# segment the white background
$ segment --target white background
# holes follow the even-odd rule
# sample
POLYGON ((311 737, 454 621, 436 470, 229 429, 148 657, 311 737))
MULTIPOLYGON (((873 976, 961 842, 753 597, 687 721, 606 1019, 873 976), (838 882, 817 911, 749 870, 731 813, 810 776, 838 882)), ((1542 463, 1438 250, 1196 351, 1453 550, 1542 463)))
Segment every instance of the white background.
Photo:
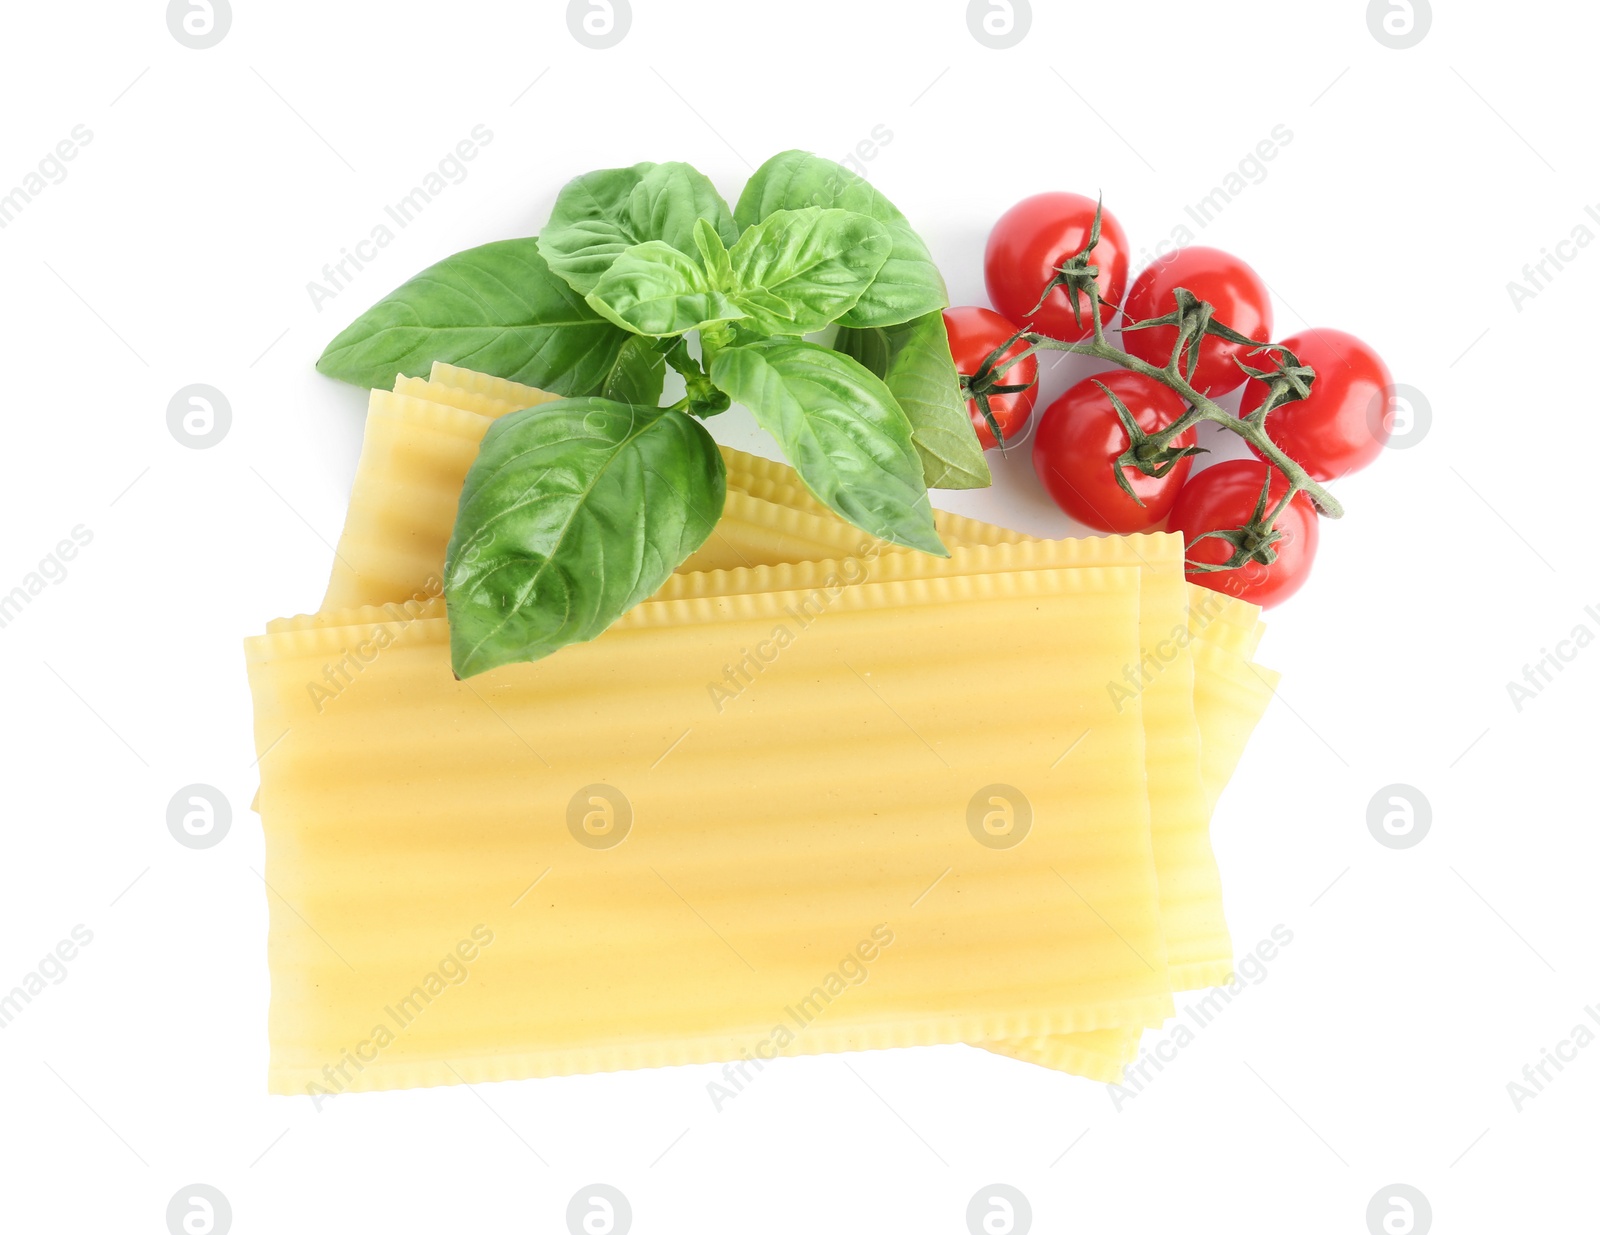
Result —
MULTIPOLYGON (((1518 712, 1505 685, 1581 623, 1600 634, 1593 514, 1591 365, 1600 247, 1585 250, 1519 311, 1505 288, 1600 203, 1591 81, 1600 17, 1580 5, 1442 4, 1420 44, 1394 51, 1373 38, 1362 3, 1036 6, 1028 37, 1004 52, 977 43, 958 0, 809 0, 804 6, 637 0, 627 38, 600 52, 571 37, 562 3, 236 3, 231 31, 209 51, 179 45, 157 1, 7 8, 0 194, 81 123, 93 140, 0 234, 0 330, 8 371, 0 592, 17 584, 80 523, 94 540, 0 636, 7 725, 0 991, 18 981, 80 923, 95 939, 0 1037, 0 1207, 7 1230, 162 1232, 173 1192, 199 1180, 230 1198, 235 1231, 561 1231, 573 1191, 599 1179, 628 1194, 637 1232, 965 1230, 966 1203, 982 1185, 1006 1181, 1030 1197, 1036 1230, 1363 1232, 1374 1192, 1403 1181, 1429 1197, 1436 1231, 1568 1230, 1590 1225, 1600 1044, 1584 1050, 1518 1113, 1506 1087, 1600 1003, 1594 936, 1596 647, 1518 712), (1313 583, 1273 617, 1260 657, 1285 677, 1214 825, 1234 937, 1242 952, 1282 923, 1295 938, 1254 985, 1121 1110, 1100 1086, 962 1047, 791 1060, 716 1113, 705 1067, 350 1097, 326 1106, 265 1095, 266 911, 242 636, 319 603, 355 463, 365 397, 313 372, 323 343, 394 284, 455 249, 539 229, 562 182, 590 168, 685 158, 734 198, 753 165, 790 146, 840 158, 881 125, 891 134, 867 169, 928 239, 958 301, 982 303, 981 246, 992 219, 1022 195, 1054 187, 1103 194, 1141 252, 1182 224, 1252 262, 1275 291, 1280 330, 1335 325, 1366 337, 1433 408, 1432 433, 1338 486, 1350 515, 1325 529, 1313 583), (479 123, 494 142, 348 289, 317 312, 305 288, 479 123), (165 828, 167 800, 191 781, 217 785, 233 804, 232 832, 209 851, 181 848, 165 828), (1433 830, 1411 850, 1383 848, 1366 829, 1368 800, 1394 781, 1416 786, 1432 802, 1433 830), (170 396, 197 381, 226 392, 234 422, 216 448, 185 449, 165 425, 170 396), (1293 143, 1204 230, 1184 215, 1280 123, 1293 143)), ((962 509, 1038 533, 1066 533, 1021 450, 962 509)), ((714 423, 724 441, 759 441, 738 411, 714 423)))

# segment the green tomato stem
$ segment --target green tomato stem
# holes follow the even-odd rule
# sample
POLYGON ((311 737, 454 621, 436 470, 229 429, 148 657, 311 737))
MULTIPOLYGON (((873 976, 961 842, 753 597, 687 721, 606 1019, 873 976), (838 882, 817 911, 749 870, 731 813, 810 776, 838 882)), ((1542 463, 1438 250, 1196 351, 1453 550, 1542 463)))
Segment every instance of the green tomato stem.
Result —
POLYGON ((1027 355, 1037 350, 1059 351, 1092 357, 1112 363, 1162 384, 1190 404, 1190 411, 1165 429, 1150 438, 1164 447, 1201 420, 1213 422, 1243 437, 1258 453, 1287 477, 1290 487, 1279 509, 1298 493, 1305 492, 1322 514, 1334 519, 1343 517, 1343 505, 1272 441, 1261 424, 1233 414, 1199 392, 1179 372, 1175 360, 1164 367, 1156 367, 1109 344, 1097 325, 1095 339, 1071 344, 1032 332, 1022 335, 1030 344, 1027 355))

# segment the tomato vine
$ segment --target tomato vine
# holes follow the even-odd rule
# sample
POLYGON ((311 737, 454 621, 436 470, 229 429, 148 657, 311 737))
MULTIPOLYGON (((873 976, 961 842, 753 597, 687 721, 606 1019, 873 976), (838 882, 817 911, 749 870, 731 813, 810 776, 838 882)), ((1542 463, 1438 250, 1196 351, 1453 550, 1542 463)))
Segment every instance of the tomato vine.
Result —
POLYGON ((1078 322, 1085 316, 1092 326, 1092 337, 1072 343, 1024 327, 990 354, 972 392, 983 405, 983 395, 1011 389, 1001 384, 1007 370, 1039 351, 1055 351, 1098 358, 1159 383, 1182 398, 1190 409, 1174 422, 1155 432, 1130 433, 1130 449, 1115 461, 1118 480, 1131 495, 1122 470, 1127 466, 1152 477, 1162 476, 1195 448, 1175 445, 1176 440, 1202 421, 1212 422, 1243 438, 1287 483, 1281 497, 1268 510, 1268 491, 1273 488, 1271 472, 1249 524, 1232 531, 1213 533, 1233 546, 1232 555, 1222 563, 1189 562, 1187 568, 1194 573, 1232 570, 1252 561, 1268 566, 1276 559, 1274 523, 1297 495, 1304 493, 1322 516, 1342 518, 1342 504, 1269 437, 1265 424, 1273 409, 1308 397, 1317 374, 1285 346, 1252 339, 1216 318, 1212 305, 1180 286, 1174 291, 1175 309, 1161 316, 1122 325, 1123 333, 1171 326, 1177 335, 1166 365, 1154 365, 1112 344, 1106 337, 1095 249, 1100 237, 1101 210, 1097 205, 1094 226, 1084 247, 1061 262, 1041 293, 1035 312, 1058 290, 1066 294, 1078 322), (1247 355, 1266 357, 1260 369, 1235 360, 1248 379, 1265 383, 1268 393, 1259 406, 1243 417, 1224 408, 1192 385, 1202 340, 1209 335, 1248 348, 1247 355), (1019 340, 1027 345, 1024 350, 1007 355, 1019 340), (1079 295, 1089 302, 1080 317, 1079 295))

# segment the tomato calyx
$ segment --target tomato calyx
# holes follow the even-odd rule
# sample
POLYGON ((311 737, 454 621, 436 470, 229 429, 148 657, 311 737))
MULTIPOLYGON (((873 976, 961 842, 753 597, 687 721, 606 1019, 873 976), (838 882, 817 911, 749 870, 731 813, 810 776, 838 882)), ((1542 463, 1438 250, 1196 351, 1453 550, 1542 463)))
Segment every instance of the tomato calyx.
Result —
POLYGON ((1192 382, 1200 357, 1200 344, 1207 335, 1214 336, 1235 344, 1248 346, 1253 352, 1270 346, 1243 334, 1215 318, 1213 305, 1183 287, 1177 287, 1172 293, 1177 306, 1173 312, 1157 317, 1123 325, 1124 332, 1170 326, 1175 328, 1177 335, 1168 368, 1177 373, 1187 382, 1192 382))
POLYGON ((1055 273, 1045 286, 1037 302, 1027 315, 1030 319, 1042 309, 1053 292, 1060 288, 1064 289, 1076 328, 1082 330, 1082 298, 1089 301, 1093 318, 1097 322, 1102 301, 1098 287, 1101 270, 1093 261, 1093 252, 1100 240, 1102 220, 1103 200, 1097 199, 1095 214, 1086 244, 1081 250, 1063 260, 1055 269, 1055 273))
POLYGON ((1277 559, 1276 544, 1285 538, 1275 525, 1277 518, 1298 493, 1291 484, 1269 515, 1267 509, 1274 476, 1270 468, 1250 520, 1242 527, 1209 531, 1194 538, 1189 548, 1205 539, 1219 539, 1232 547, 1232 552, 1223 563, 1198 562, 1186 557, 1185 568, 1188 573, 1207 573, 1234 570, 1252 562, 1270 567, 1277 559))
POLYGON ((1243 419, 1258 426, 1263 426, 1269 413, 1277 407, 1309 397, 1316 375, 1314 369, 1304 364, 1287 348, 1275 344, 1259 346, 1251 353, 1265 351, 1271 353, 1272 368, 1259 370, 1246 365, 1235 356, 1235 362, 1248 378, 1263 382, 1267 387, 1268 393, 1262 404, 1243 419))
POLYGON ((1154 435, 1142 429, 1122 399, 1104 383, 1096 380, 1095 384, 1108 399, 1129 440, 1129 446, 1114 462, 1114 474, 1119 487, 1136 503, 1142 507, 1145 503, 1134 490, 1125 470, 1130 468, 1153 478, 1165 478, 1182 459, 1206 452, 1205 448, 1195 445, 1180 447, 1170 444, 1176 435, 1170 425, 1154 435))
POLYGON ((1003 384, 1004 372, 1031 354, 1031 348, 1007 361, 1006 353, 1028 334, 1020 329, 991 351, 974 374, 958 374, 961 392, 976 405, 1003 456, 1006 449, 1006 441, 989 402, 993 397, 1017 394, 1027 391, 1037 384, 1037 377, 1020 384, 1003 384))

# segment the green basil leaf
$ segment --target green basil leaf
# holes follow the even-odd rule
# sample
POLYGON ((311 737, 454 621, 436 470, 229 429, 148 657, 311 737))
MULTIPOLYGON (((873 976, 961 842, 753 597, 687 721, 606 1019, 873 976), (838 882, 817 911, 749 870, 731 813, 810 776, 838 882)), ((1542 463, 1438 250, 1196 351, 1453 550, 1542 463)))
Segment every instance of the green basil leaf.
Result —
POLYGON ((924 479, 929 488, 966 489, 988 487, 993 481, 963 397, 942 313, 932 312, 910 322, 888 328, 841 329, 833 346, 884 379, 912 426, 912 440, 922 464, 924 479))
POLYGON ((454 672, 464 678, 510 663, 537 660, 568 644, 595 638, 635 604, 653 594, 683 560, 703 543, 720 515, 726 492, 724 463, 713 439, 698 421, 673 409, 632 406, 593 397, 552 402, 503 417, 492 424, 466 479, 444 572, 454 672))
POLYGON ((620 351, 617 359, 600 392, 602 397, 613 401, 650 407, 658 405, 662 397, 666 367, 665 355, 654 340, 644 336, 630 335, 620 351))
POLYGON ((631 167, 597 170, 570 180, 559 192, 550 217, 540 236, 540 251, 554 271, 582 295, 586 295, 621 251, 645 240, 661 238, 641 235, 635 230, 629 209, 632 194, 654 163, 642 162, 631 167))
POLYGON ((697 220, 707 219, 728 246, 735 242, 739 233, 726 202, 705 176, 685 163, 641 163, 632 167, 591 172, 568 183, 558 196, 549 222, 540 236, 540 250, 553 270, 584 296, 591 292, 620 253, 646 241, 659 240, 690 256, 695 252, 693 235, 697 220))
POLYGON ((746 317, 743 310, 713 285, 710 275, 699 262, 660 240, 636 245, 619 255, 586 298, 590 306, 616 324, 635 333, 657 337, 675 336, 699 327, 746 317))
POLYGON ((729 252, 722 238, 707 220, 701 219, 696 222, 693 237, 703 265, 708 274, 712 286, 722 291, 732 291, 736 285, 729 252))
POLYGON ((777 439, 812 494, 847 520, 880 539, 948 557, 937 535, 918 457, 911 441, 911 426, 885 384, 849 357, 809 342, 765 340, 716 352, 709 373, 717 387, 748 408, 760 424, 777 439))
POLYGON ((847 313, 874 279, 888 257, 892 242, 886 227, 865 215, 839 209, 777 210, 744 232, 730 255, 735 288, 732 297, 769 333, 795 335, 819 330, 847 313))
POLYGON ((424 270, 373 306, 329 343, 316 365, 322 373, 367 388, 390 388, 398 375, 427 376, 434 361, 444 361, 564 395, 589 393, 600 388, 629 335, 599 315, 550 270, 531 237, 495 242, 460 252, 424 270))
POLYGON ((709 179, 691 165, 680 162, 668 162, 656 166, 646 173, 630 200, 630 215, 647 239, 662 239, 686 252, 692 252, 692 237, 698 220, 709 220, 727 247, 735 243, 740 233, 728 204, 709 179))
POLYGON ((948 306, 949 301, 943 280, 926 246, 898 209, 866 180, 834 162, 797 150, 776 155, 763 164, 749 180, 734 209, 735 220, 740 227, 750 227, 779 210, 812 207, 844 209, 871 217, 888 228, 892 242, 890 254, 874 280, 854 306, 840 320, 844 326, 861 327, 894 325, 948 306))
POLYGON ((833 344, 835 349, 855 360, 879 378, 884 378, 888 370, 890 355, 887 328, 878 327, 860 328, 841 327, 837 332, 833 344))

